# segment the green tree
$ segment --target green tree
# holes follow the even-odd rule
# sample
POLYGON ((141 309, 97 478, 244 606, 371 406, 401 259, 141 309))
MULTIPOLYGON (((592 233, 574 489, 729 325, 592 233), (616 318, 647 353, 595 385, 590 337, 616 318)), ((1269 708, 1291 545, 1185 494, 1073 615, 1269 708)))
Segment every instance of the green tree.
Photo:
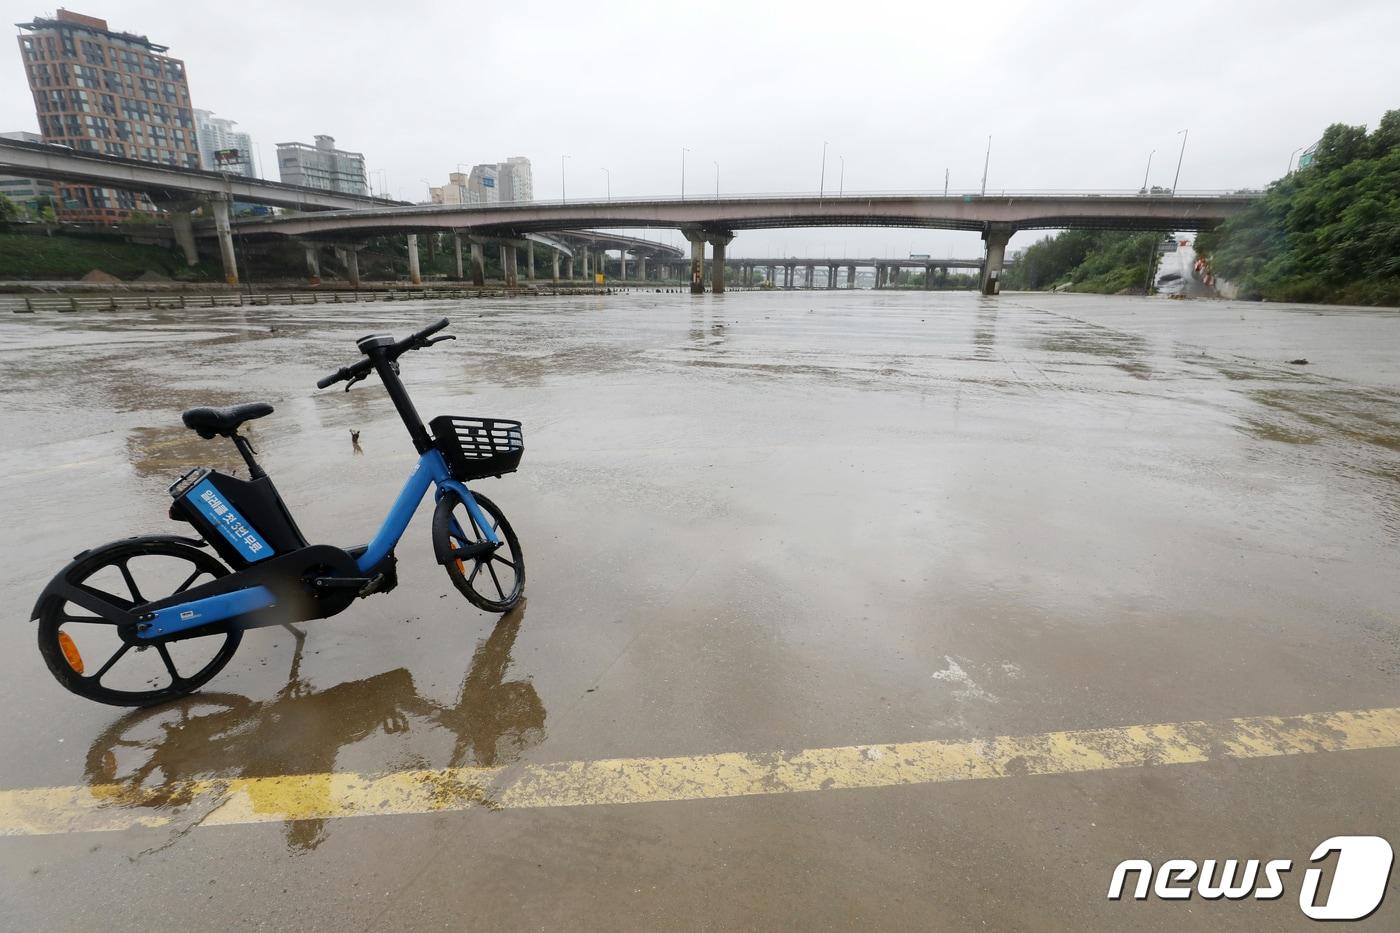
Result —
POLYGON ((1400 304, 1400 111, 1389 111, 1368 136, 1363 128, 1334 124, 1323 134, 1313 163, 1272 184, 1265 196, 1216 230, 1197 238, 1197 250, 1210 256, 1214 272, 1238 286, 1242 296, 1287 301, 1327 301, 1376 304, 1400 304))

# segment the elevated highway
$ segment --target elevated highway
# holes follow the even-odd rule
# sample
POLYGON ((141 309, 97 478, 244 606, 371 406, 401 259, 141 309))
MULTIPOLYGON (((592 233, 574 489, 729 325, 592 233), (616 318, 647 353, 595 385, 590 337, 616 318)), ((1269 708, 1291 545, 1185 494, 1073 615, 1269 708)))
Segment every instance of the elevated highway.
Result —
MULTIPOLYGON (((281 235, 347 244, 370 236, 399 233, 410 236, 410 267, 416 266, 416 234, 451 229, 460 238, 465 234, 473 244, 473 278, 479 276, 482 238, 526 243, 525 234, 596 236, 608 228, 670 228, 682 231, 691 244, 690 289, 703 292, 706 243, 713 248, 712 289, 723 292, 727 246, 737 231, 795 227, 838 226, 916 227, 980 232, 987 246, 981 270, 983 292, 996 294, 1007 242, 1016 230, 1074 228, 1175 231, 1209 229, 1246 208, 1259 192, 1069 192, 1035 191, 992 194, 867 193, 836 196, 805 194, 689 198, 645 198, 462 205, 416 205, 77 151, 64 147, 0 139, 0 172, 145 191, 170 212, 179 243, 193 262, 194 248, 190 211, 203 200, 212 204, 224 267, 230 281, 238 280, 228 205, 234 199, 293 209, 302 213, 237 221, 242 236, 281 235)), ((583 248, 585 261, 594 248, 619 248, 625 273, 626 255, 650 248, 622 246, 583 248)), ((656 251, 636 257, 643 265, 656 251)), ((510 250, 507 277, 515 264, 510 250)))
POLYGON ((1210 229, 1245 209, 1260 194, 1253 192, 1130 193, 1126 192, 1027 192, 1019 193, 938 195, 914 193, 849 194, 837 197, 808 194, 685 199, 622 199, 466 205, 428 205, 352 210, 326 214, 247 219, 238 225, 244 234, 271 233, 295 236, 376 235, 450 229, 480 236, 518 236, 526 232, 608 228, 670 227, 682 231, 691 244, 691 289, 696 292, 704 289, 705 244, 713 248, 712 291, 723 292, 726 247, 737 231, 798 227, 836 226, 909 227, 978 231, 986 242, 982 288, 988 295, 997 293, 1008 240, 1016 230, 1074 228, 1169 231, 1210 229))
POLYGON ((612 199, 605 201, 543 201, 470 205, 421 205, 340 211, 335 214, 250 218, 239 222, 245 233, 264 231, 297 236, 351 231, 376 234, 447 229, 493 234, 585 229, 662 227, 702 233, 801 227, 913 227, 977 231, 1006 224, 1017 230, 1075 228, 1146 230, 1164 229, 1205 230, 1236 214, 1259 194, 1215 192, 1168 194, 1031 192, 999 195, 864 194, 836 197, 811 194, 747 196, 703 199, 612 199))
POLYGON ((837 288, 839 270, 846 270, 846 288, 855 288, 857 269, 868 268, 874 271, 874 287, 878 289, 892 284, 895 273, 901 269, 923 270, 925 288, 934 288, 936 271, 956 268, 981 270, 983 259, 966 257, 940 258, 914 256, 906 258, 803 258, 789 257, 773 258, 745 257, 726 260, 727 265, 737 269, 742 285, 753 286, 755 269, 765 269, 765 281, 781 288, 804 287, 814 289, 820 272, 825 288, 837 288), (799 284, 798 270, 803 273, 799 284))
POLYGON ((158 202, 205 198, 228 201, 235 200, 303 211, 345 210, 359 208, 400 205, 404 202, 293 185, 213 171, 185 168, 76 150, 67 147, 5 139, 0 139, 0 173, 145 192, 158 202))

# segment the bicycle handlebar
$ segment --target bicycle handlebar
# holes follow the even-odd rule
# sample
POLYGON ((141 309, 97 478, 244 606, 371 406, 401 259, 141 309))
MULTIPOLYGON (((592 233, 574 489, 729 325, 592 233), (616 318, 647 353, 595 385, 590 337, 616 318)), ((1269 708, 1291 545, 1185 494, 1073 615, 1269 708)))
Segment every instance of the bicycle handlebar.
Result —
MULTIPOLYGON (((449 326, 450 321, 444 318, 413 334, 384 348, 384 358, 391 362, 407 351, 425 348, 443 339, 453 339, 449 337, 430 340, 428 338, 449 326)), ((367 357, 317 381, 317 389, 323 389, 343 380, 358 380, 368 375, 374 365, 372 359, 367 357)))

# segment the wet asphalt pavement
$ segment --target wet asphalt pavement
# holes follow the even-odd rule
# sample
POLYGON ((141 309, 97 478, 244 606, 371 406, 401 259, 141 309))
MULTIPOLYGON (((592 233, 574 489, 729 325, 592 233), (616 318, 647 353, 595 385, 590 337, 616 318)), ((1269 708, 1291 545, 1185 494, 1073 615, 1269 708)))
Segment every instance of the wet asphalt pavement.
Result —
MULTIPOLYGON (((184 780, 804 749, 1400 706, 1400 312, 1083 296, 855 292, 682 294, 16 316, 0 322, 0 482, 5 510, 0 789, 115 783, 148 789, 152 812, 172 802, 159 789, 184 780), (236 463, 231 444, 201 441, 178 421, 183 407, 266 399, 278 409, 249 433, 308 538, 349 547, 370 537, 412 465, 415 453, 378 381, 316 392, 315 379, 355 359, 354 338, 375 330, 401 335, 447 315, 459 340, 404 357, 403 374, 421 413, 505 416, 524 421, 527 451, 519 473, 478 484, 514 522, 529 569, 525 606, 500 621, 467 605, 432 559, 426 508, 398 546, 400 586, 328 621, 251 632, 230 664, 200 695, 132 714, 67 695, 49 676, 36 650, 28 609, 48 578, 79 549, 130 534, 181 530, 166 519, 166 486, 190 466, 236 463)), ((470 928, 587 929, 1094 929, 1283 928, 1304 924, 1293 894, 1273 902, 1108 902, 1111 869, 1123 858, 1306 858, 1333 834, 1381 834, 1400 846, 1400 751, 1390 748, 1259 760, 713 800, 392 816, 0 838, 0 928, 109 930, 470 928)), ((1393 930, 1400 904, 1396 877, 1373 925, 1393 930)))

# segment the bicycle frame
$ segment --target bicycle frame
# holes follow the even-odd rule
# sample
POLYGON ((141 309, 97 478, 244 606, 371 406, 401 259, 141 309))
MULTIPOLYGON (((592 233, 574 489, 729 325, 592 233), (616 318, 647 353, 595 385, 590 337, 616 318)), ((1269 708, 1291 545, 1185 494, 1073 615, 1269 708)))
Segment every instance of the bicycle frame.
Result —
MULTIPOLYGON (((489 544, 500 543, 487 518, 466 486, 453 478, 440 451, 434 447, 423 452, 376 534, 356 561, 359 572, 372 574, 397 544, 430 487, 436 486, 435 502, 446 490, 456 493, 489 544)), ((155 612, 147 628, 141 630, 141 638, 155 638, 270 608, 276 605, 276 597, 268 587, 259 585, 166 607, 155 612)), ((462 528, 453 528, 460 536, 462 528)))
POLYGON ((435 499, 440 498, 444 491, 453 491, 461 498, 472 519, 482 531, 487 541, 493 545, 499 542, 484 514, 465 485, 452 478, 441 452, 434 447, 422 453, 416 466, 392 506, 386 519, 357 562, 360 572, 369 573, 387 556, 397 543, 430 486, 434 485, 438 487, 435 499))

